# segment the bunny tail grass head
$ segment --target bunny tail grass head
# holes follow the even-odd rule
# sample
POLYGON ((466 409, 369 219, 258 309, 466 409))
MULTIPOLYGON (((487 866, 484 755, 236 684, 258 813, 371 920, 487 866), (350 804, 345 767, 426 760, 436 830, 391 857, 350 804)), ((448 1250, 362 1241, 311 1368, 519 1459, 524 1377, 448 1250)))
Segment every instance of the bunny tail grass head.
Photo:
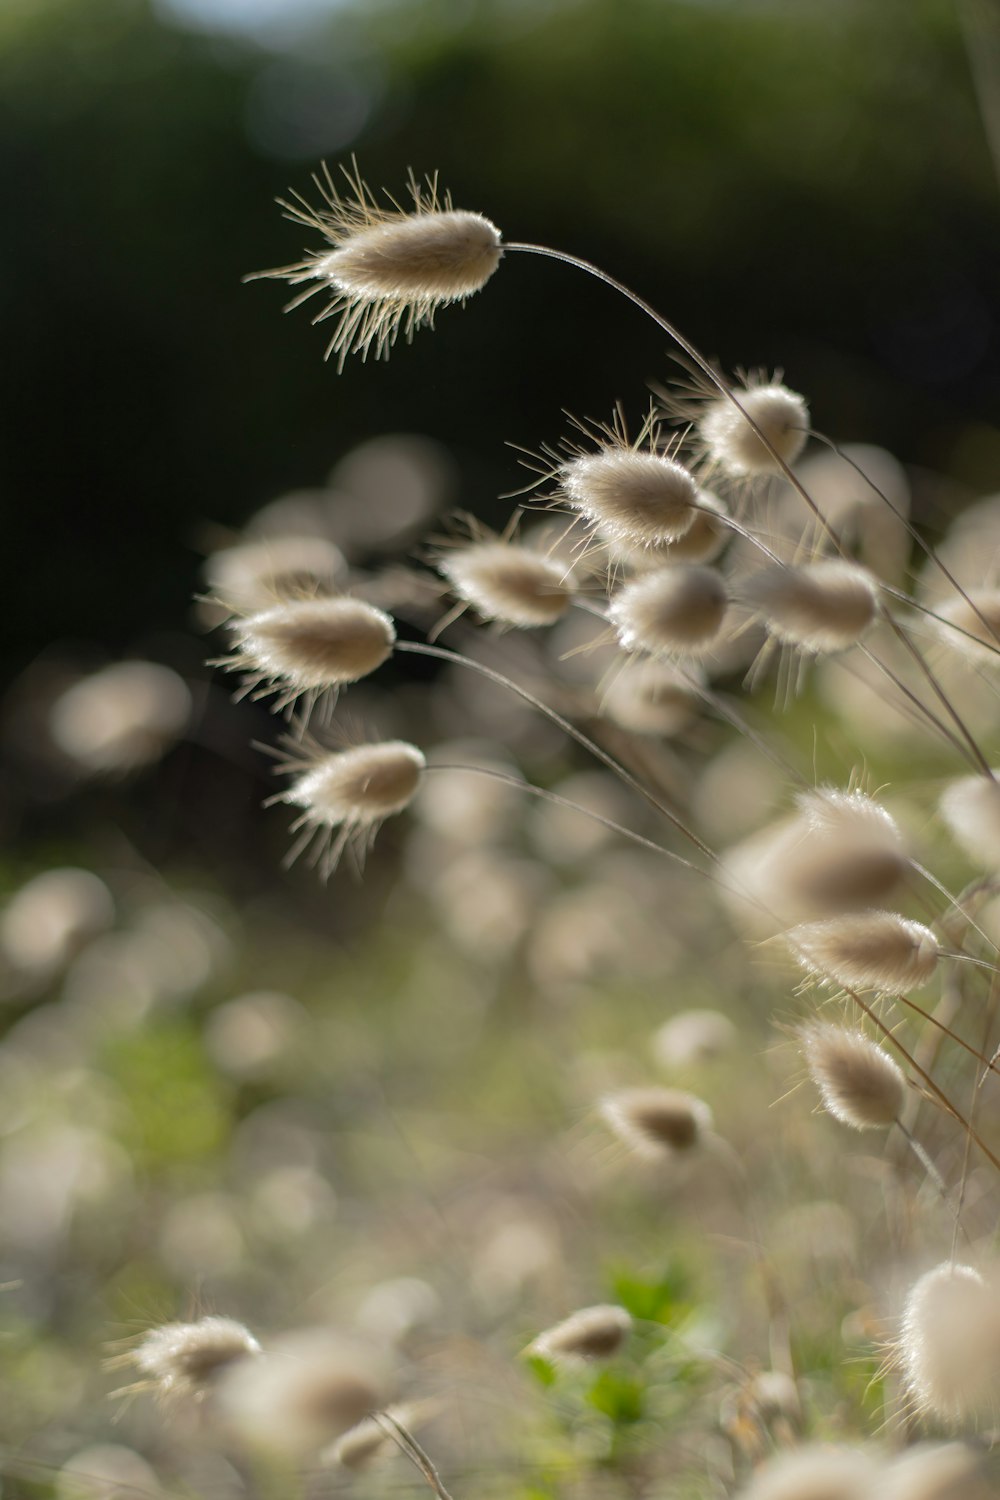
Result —
POLYGON ((570 606, 574 589, 566 566, 556 558, 519 543, 499 538, 475 543, 440 556, 438 567, 460 600, 468 604, 484 619, 515 627, 528 628, 547 626, 559 620, 570 606))
POLYGON ((649 1159, 660 1160, 689 1152, 701 1144, 713 1121, 710 1107, 700 1098, 679 1090, 651 1087, 623 1089, 609 1094, 600 1102, 600 1113, 614 1134, 634 1152, 649 1159))
POLYGON ((936 1266, 917 1281, 907 1296, 894 1358, 900 1369, 909 1398, 916 1412, 954 1427, 996 1421, 1000 1408, 1000 1304, 996 1288, 977 1269, 948 1261, 936 1266))
POLYGON ((926 983, 933 975, 940 951, 937 939, 928 927, 892 912, 870 911, 835 917, 794 927, 785 935, 789 948, 805 970, 813 975, 852 988, 899 994, 926 983))
POLYGON ((819 1023, 803 1028, 800 1034, 801 1047, 812 1079, 819 1090, 824 1106, 837 1120, 858 1130, 887 1128, 899 1119, 906 1093, 906 1079, 900 1068, 886 1052, 862 1033, 832 1024, 819 1023))
POLYGON ((311 859, 325 880, 332 873, 345 849, 350 847, 360 862, 385 819, 405 809, 419 788, 426 762, 423 753, 414 745, 398 740, 362 744, 329 752, 308 737, 285 742, 288 753, 279 761, 278 770, 294 777, 288 789, 270 800, 303 809, 291 829, 301 833, 288 858, 289 864, 311 845, 311 859))
POLYGON ((538 1336, 529 1347, 527 1352, 541 1357, 553 1363, 575 1364, 608 1359, 618 1353, 632 1330, 632 1318, 624 1308, 616 1305, 596 1305, 579 1310, 538 1336))
POLYGON ((208 1316, 193 1323, 169 1323, 149 1330, 132 1350, 114 1360, 115 1364, 130 1364, 141 1373, 140 1387, 153 1387, 162 1398, 203 1398, 213 1389, 220 1374, 235 1363, 261 1354, 261 1346, 246 1327, 232 1319, 218 1316, 208 1316))
POLYGON ((727 593, 721 575, 709 568, 698 565, 678 565, 639 575, 619 590, 608 607, 608 616, 624 649, 674 657, 697 656, 709 650, 720 633, 727 607, 727 593))
POLYGON ((480 214, 454 209, 449 195, 440 193, 435 175, 421 183, 412 173, 407 188, 413 206, 407 211, 392 200, 383 208, 354 164, 341 168, 348 190, 342 193, 326 165, 312 178, 321 200, 318 208, 296 193, 291 203, 279 200, 288 218, 318 234, 325 242, 294 264, 255 274, 247 279, 276 278, 307 287, 288 305, 294 308, 320 292, 328 299, 313 321, 338 320, 327 347, 327 356, 336 355, 341 370, 349 353, 386 357, 401 329, 408 341, 417 328, 431 326, 438 307, 463 301, 482 288, 498 266, 502 255, 500 232, 480 214))
POLYGON ((366 602, 346 597, 289 600, 250 617, 238 619, 230 626, 236 650, 221 664, 246 676, 245 692, 255 691, 255 697, 276 693, 276 710, 290 706, 297 698, 354 683, 374 671, 391 655, 396 631, 390 616, 366 602))
POLYGON ((740 595, 756 614, 770 636, 814 655, 843 651, 855 643, 874 621, 879 607, 875 580, 861 567, 836 557, 797 567, 778 565, 760 570, 744 581, 740 595))
POLYGON ((746 1487, 738 1491, 736 1500, 872 1500, 881 1493, 882 1465, 861 1449, 816 1444, 797 1448, 769 1459, 756 1472, 746 1487))
POLYGON ((760 374, 750 377, 745 388, 733 391, 742 410, 726 397, 716 396, 701 410, 697 425, 698 434, 710 465, 734 479, 779 473, 782 466, 761 440, 746 418, 750 417, 785 464, 792 464, 802 452, 810 432, 809 412, 804 398, 777 381, 760 374))
POLYGON ((991 871, 1000 870, 1000 781, 979 775, 957 779, 945 789, 940 802, 941 814, 954 838, 971 860, 991 871))

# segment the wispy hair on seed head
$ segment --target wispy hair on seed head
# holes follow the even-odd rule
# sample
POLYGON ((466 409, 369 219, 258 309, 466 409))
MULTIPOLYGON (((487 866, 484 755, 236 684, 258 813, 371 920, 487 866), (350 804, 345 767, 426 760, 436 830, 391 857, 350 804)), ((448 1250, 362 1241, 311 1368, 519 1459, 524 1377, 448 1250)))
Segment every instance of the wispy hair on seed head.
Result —
POLYGON ((386 357, 401 330, 408 341, 419 327, 432 325, 437 307, 464 300, 483 287, 503 257, 499 231, 481 215, 454 209, 450 195, 439 191, 436 173, 420 181, 411 170, 407 186, 413 208, 406 210, 386 193, 390 207, 384 208, 361 176, 354 157, 350 167, 340 167, 350 192, 341 194, 326 163, 312 178, 322 204, 317 208, 297 192, 290 201, 278 200, 287 218, 323 236, 325 247, 307 251, 301 261, 252 275, 246 279, 279 278, 293 285, 308 284, 285 308, 291 310, 321 292, 330 299, 312 321, 339 320, 325 352, 327 358, 335 354, 341 371, 350 352, 386 357))

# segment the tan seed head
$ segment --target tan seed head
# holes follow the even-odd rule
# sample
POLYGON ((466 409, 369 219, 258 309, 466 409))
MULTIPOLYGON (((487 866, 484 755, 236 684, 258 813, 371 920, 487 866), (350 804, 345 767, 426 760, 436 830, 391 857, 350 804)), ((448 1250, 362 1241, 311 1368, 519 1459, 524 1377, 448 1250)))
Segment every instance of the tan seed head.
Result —
POLYGON ((719 634, 728 603, 725 586, 719 574, 705 567, 694 565, 679 565, 642 575, 629 582, 615 595, 608 609, 608 617, 615 628, 621 645, 626 650, 678 656, 697 655, 709 649, 719 634))
POLYGON ((601 1101, 600 1113, 615 1135, 637 1153, 653 1159, 689 1152, 699 1145, 712 1125, 712 1114, 707 1104, 695 1096, 679 1090, 649 1087, 624 1089, 608 1095, 601 1101))
POLYGON ((870 911, 801 924, 785 934, 789 947, 804 969, 822 978, 835 981, 845 987, 899 994, 926 983, 933 975, 940 951, 937 939, 928 927, 892 912, 870 911))
POLYGON ((741 585, 741 596, 759 617, 769 635, 811 654, 826 654, 844 650, 856 643, 877 616, 878 596, 875 581, 864 569, 853 563, 834 558, 797 567, 776 565, 753 574, 741 585))
POLYGON ((906 1092, 906 1079, 900 1068, 886 1052, 862 1033, 831 1024, 817 1023, 803 1029, 799 1037, 810 1074, 820 1093, 825 1108, 838 1120, 858 1130, 889 1127, 900 1118, 906 1092))
POLYGON ((540 1356, 554 1363, 577 1363, 609 1359, 618 1353, 632 1330, 632 1318, 624 1308, 616 1305, 597 1305, 579 1310, 561 1322, 539 1335, 529 1347, 529 1352, 540 1356))
POLYGON ((556 559, 515 543, 496 541, 475 544, 444 556, 439 563, 440 569, 460 599, 472 606, 482 618, 524 628, 551 625, 563 616, 570 604, 574 591, 567 568, 556 559))

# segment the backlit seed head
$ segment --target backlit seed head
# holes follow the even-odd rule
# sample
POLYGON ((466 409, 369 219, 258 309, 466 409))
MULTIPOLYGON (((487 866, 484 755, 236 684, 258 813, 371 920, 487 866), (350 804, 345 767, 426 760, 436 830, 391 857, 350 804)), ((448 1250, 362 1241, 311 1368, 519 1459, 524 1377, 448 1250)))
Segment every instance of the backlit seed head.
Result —
POLYGON ((361 859, 384 820, 407 807, 419 787, 426 762, 422 751, 402 740, 359 745, 327 754, 305 744, 301 754, 290 754, 278 769, 298 773, 288 790, 273 799, 304 809, 292 826, 292 832, 303 830, 289 857, 290 863, 312 843, 312 861, 327 879, 349 843, 361 859))
MULTIPOLYGON (((653 555, 662 561, 704 563, 714 560, 722 550, 732 533, 727 523, 728 510, 724 502, 715 494, 705 489, 698 489, 693 522, 682 536, 656 548, 653 555)), ((643 553, 632 554, 636 566, 642 566, 643 553)))
POLYGON ((926 983, 933 975, 940 952, 937 940, 928 927, 892 912, 869 911, 799 925, 785 934, 789 947, 804 969, 810 973, 850 988, 900 994, 926 983))
POLYGON ((326 354, 336 354, 340 370, 351 352, 386 357, 401 329, 408 341, 417 328, 432 325, 437 307, 464 300, 482 288, 498 266, 502 256, 501 237, 496 227, 480 214, 454 209, 449 195, 440 196, 435 176, 421 184, 412 174, 407 187, 414 207, 407 213, 393 203, 391 209, 380 206, 355 166, 342 169, 350 192, 342 196, 326 166, 313 180, 322 201, 317 209, 296 193, 292 203, 282 203, 287 217, 324 237, 325 246, 307 251, 302 261, 256 275, 284 279, 292 285, 307 285, 289 306, 295 307, 317 293, 325 293, 329 299, 313 321, 338 320, 326 354))
POLYGON ((332 591, 344 580, 347 565, 342 553, 333 543, 323 537, 285 534, 257 541, 248 541, 215 552, 206 560, 204 573, 212 593, 229 612, 248 615, 263 611, 284 600, 307 598, 332 591))
POLYGON ((608 609, 608 616, 625 650, 678 656, 695 655, 708 650, 719 634, 728 604, 725 586, 719 574, 705 567, 693 564, 659 569, 631 580, 615 595, 608 609))
POLYGON ((854 644, 877 617, 878 599, 875 581, 862 567, 835 557, 802 566, 777 566, 765 568, 747 578, 740 587, 741 598, 755 611, 769 635, 810 653, 821 654, 844 650, 854 644))
POLYGON ((260 1345, 247 1328, 234 1320, 217 1316, 209 1316, 191 1324, 171 1323, 150 1330, 126 1359, 137 1368, 144 1378, 142 1384, 154 1385, 161 1397, 202 1398, 212 1389, 221 1372, 237 1362, 261 1354, 260 1345))
POLYGON ((526 628, 550 625, 563 616, 570 604, 574 591, 570 576, 564 564, 529 547, 501 540, 473 544, 443 556, 437 565, 459 598, 472 606, 483 619, 526 628))
POLYGON ((276 709, 286 708, 298 698, 355 682, 377 669, 390 656, 395 640, 394 624, 388 614, 361 600, 344 597, 289 601, 231 624, 236 651, 222 664, 247 676, 245 691, 256 690, 255 696, 277 694, 276 709))
POLYGON ((579 1310, 558 1324, 539 1335, 529 1347, 529 1353, 538 1355, 554 1363, 578 1363, 609 1359, 619 1352, 632 1330, 632 1318, 624 1308, 616 1305, 597 1305, 579 1310))
POLYGON ((680 1090, 656 1088, 630 1088, 609 1094, 601 1101, 600 1113, 615 1135, 637 1153, 653 1159, 685 1153, 697 1147, 712 1124, 712 1112, 702 1099, 680 1090))
POLYGON ((969 589, 965 595, 950 599, 938 608, 937 613, 946 621, 959 629, 950 629, 947 624, 938 626, 942 638, 956 653, 979 665, 989 663, 1000 664, 1000 589, 969 589))
POLYGON ((969 857, 992 872, 1000 869, 1000 782, 978 775, 959 779, 948 786, 941 799, 940 810, 945 822, 958 843, 969 857))
POLYGON ((606 539, 639 547, 650 547, 677 541, 691 529, 697 515, 698 487, 689 471, 673 459, 657 453, 639 451, 624 445, 606 447, 595 453, 583 454, 562 465, 559 471, 560 491, 571 507, 579 511, 606 539))
POLYGON ((708 405, 698 423, 698 432, 710 462, 732 478, 780 472, 780 465, 747 421, 744 412, 751 418, 786 464, 792 464, 803 450, 810 431, 809 410, 802 396, 777 383, 759 383, 734 392, 742 410, 721 395, 708 405))
POLYGON ((977 1269, 948 1261, 928 1272, 913 1285, 905 1305, 896 1355, 909 1398, 917 1411, 956 1427, 985 1420, 994 1420, 1000 1407, 1000 1301, 996 1288, 977 1269))
POLYGON ((878 1460, 858 1449, 815 1444, 802 1447, 769 1459, 757 1470, 747 1486, 738 1492, 737 1500, 871 1500, 880 1493, 878 1487, 882 1477, 882 1467, 878 1460))
POLYGON ((845 912, 884 906, 896 896, 910 866, 902 834, 891 815, 872 798, 860 791, 821 788, 799 795, 797 815, 759 831, 725 854, 725 898, 742 922, 758 933, 845 912))
POLYGON ((900 1068, 886 1052, 862 1033, 831 1024, 817 1023, 803 1029, 800 1035, 802 1048, 810 1074, 819 1091, 825 1108, 838 1120, 858 1130, 889 1127, 899 1119, 906 1093, 906 1079, 900 1068))

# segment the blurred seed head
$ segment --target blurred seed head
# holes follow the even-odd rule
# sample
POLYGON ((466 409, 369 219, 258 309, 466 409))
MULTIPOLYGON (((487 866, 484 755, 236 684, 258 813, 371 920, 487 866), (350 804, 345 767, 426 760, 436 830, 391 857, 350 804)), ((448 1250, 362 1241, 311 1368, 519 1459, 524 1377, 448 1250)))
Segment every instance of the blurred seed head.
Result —
POLYGON ((678 1090, 648 1087, 624 1089, 607 1095, 600 1103, 600 1114, 616 1136, 637 1154, 654 1160, 686 1153, 698 1147, 712 1126, 712 1114, 707 1104, 695 1096, 678 1090))
POLYGON ((1000 1404, 1000 1307, 996 1286, 971 1266, 945 1262, 923 1275, 910 1290, 904 1308, 896 1356, 910 1401, 917 1412, 954 1427, 996 1420, 1000 1404))
POLYGON ((898 1065, 884 1050, 862 1033, 832 1024, 816 1023, 801 1029, 800 1040, 811 1078, 818 1088, 825 1108, 838 1120, 858 1130, 889 1127, 900 1118, 906 1094, 906 1079, 898 1065))
POLYGON ((119 1444, 99 1443, 81 1449, 65 1462, 56 1476, 55 1489, 57 1500, 136 1500, 140 1496, 153 1500, 161 1493, 159 1482, 153 1469, 140 1454, 119 1444))
POLYGON ((657 1030, 653 1039, 653 1051, 658 1062, 667 1070, 681 1069, 708 1061, 733 1050, 738 1040, 737 1028, 730 1019, 720 1012, 709 1009, 692 1009, 675 1014, 657 1030))
POLYGON ((1000 869, 1000 782, 975 774, 950 783, 941 798, 940 809, 943 819, 959 845, 971 860, 992 872, 1000 869))
POLYGON ((982 1470, 982 1457, 961 1442, 934 1444, 920 1444, 895 1457, 888 1466, 879 1494, 879 1500, 990 1500, 995 1493, 982 1470))
POLYGON ((280 534, 231 546, 213 553, 205 563, 204 572, 209 590, 219 604, 208 602, 200 608, 206 624, 219 624, 230 614, 251 615, 273 608, 279 602, 303 599, 332 593, 346 581, 347 566, 343 555, 333 542, 321 536, 280 534))
POLYGON ((161 1397, 202 1399, 215 1389, 221 1374, 232 1366, 260 1355, 260 1345, 247 1328, 230 1318, 209 1316, 192 1323, 170 1323, 150 1330, 125 1359, 135 1367, 144 1378, 143 1383, 154 1386, 161 1397))
POLYGON ((928 982, 934 973, 940 952, 938 942, 931 930, 922 924, 888 911, 870 911, 799 925, 786 934, 786 941, 793 954, 807 972, 852 988, 899 994, 928 982))
POLYGON ((611 675, 601 696, 601 713, 628 732, 670 738, 682 731, 698 718, 701 702, 697 688, 702 678, 694 665, 683 669, 669 661, 639 658, 625 661, 611 675))
MULTIPOLYGON (((320 1456, 321 1463, 336 1465, 354 1471, 366 1469, 373 1463, 399 1451, 393 1436, 373 1417, 366 1417, 346 1432, 320 1456)), ((385 1407, 384 1415, 396 1421, 409 1432, 413 1432, 433 1412, 430 1403, 411 1403, 385 1407)))
POLYGON ((299 1458, 318 1452, 386 1403, 387 1375, 382 1359, 371 1349, 317 1329, 286 1335, 272 1343, 266 1355, 232 1368, 218 1386, 219 1405, 235 1434, 249 1446, 299 1458))
POLYGON ((802 1447, 771 1458, 759 1467, 748 1484, 738 1492, 737 1500, 873 1500, 882 1477, 880 1461, 859 1449, 815 1444, 802 1447))
POLYGON ((728 398, 720 397, 708 403, 698 423, 698 432, 711 464, 729 476, 738 478, 779 472, 780 466, 745 418, 743 411, 751 417, 786 464, 792 464, 804 448, 810 429, 808 408, 803 398, 780 383, 754 383, 735 392, 743 413, 728 398))
POLYGON ((110 891, 99 877, 83 869, 67 867, 47 871, 31 879, 13 895, 0 915, 0 945, 13 965, 26 973, 43 974, 58 969, 73 958, 89 940, 110 928, 114 921, 114 903, 110 891))
POLYGON ((574 591, 570 574, 563 563, 529 547, 508 541, 498 540, 478 543, 446 553, 439 559, 438 567, 460 600, 472 606, 483 619, 523 628, 548 626, 561 618, 571 603, 574 591))
POLYGON ((528 1352, 542 1357, 554 1363, 576 1364, 609 1359, 619 1352, 632 1330, 632 1318, 624 1308, 614 1305, 596 1305, 579 1310, 539 1335, 529 1347, 528 1352))
POLYGON ((955 654, 978 666, 997 666, 1000 662, 1000 589, 970 589, 962 596, 950 598, 938 606, 938 615, 959 629, 949 629, 946 624, 937 626, 941 637, 955 654))
POLYGON ((191 695, 183 679, 166 666, 142 661, 126 661, 112 665, 79 680, 58 696, 49 713, 49 730, 56 745, 83 772, 95 775, 122 775, 157 761, 183 732, 191 715, 191 695))
POLYGON ((811 654, 826 654, 849 649, 875 620, 878 608, 878 592, 873 577, 857 565, 836 557, 796 567, 777 565, 750 574, 740 585, 740 596, 759 617, 769 635, 811 654))
POLYGON ((823 788, 799 795, 796 815, 767 826, 724 854, 723 898, 742 926, 762 935, 785 925, 885 904, 897 895, 910 868, 905 841, 897 823, 883 806, 862 792, 823 788))
POLYGON ((728 602, 725 585, 720 575, 707 568, 694 565, 682 565, 641 575, 627 583, 615 594, 608 608, 608 616, 617 633, 621 646, 627 651, 643 651, 655 655, 696 656, 710 649, 721 629, 728 602))

